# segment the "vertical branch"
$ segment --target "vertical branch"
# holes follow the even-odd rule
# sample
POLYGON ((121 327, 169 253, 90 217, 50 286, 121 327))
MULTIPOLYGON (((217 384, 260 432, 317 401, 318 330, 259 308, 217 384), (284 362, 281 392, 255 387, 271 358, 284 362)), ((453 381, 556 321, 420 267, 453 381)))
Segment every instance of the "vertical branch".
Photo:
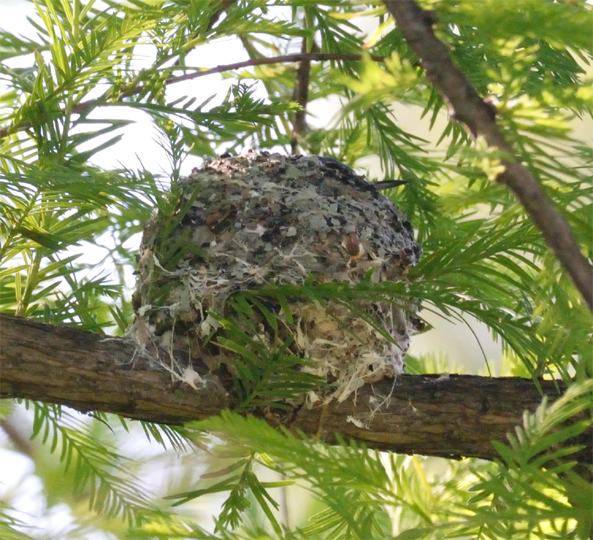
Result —
MULTIPOLYGON (((293 129, 291 135, 291 151, 294 156, 298 151, 299 142, 307 129, 306 115, 307 115, 306 109, 308 100, 310 77, 310 71, 311 65, 310 60, 305 59, 300 62, 298 69, 294 94, 294 100, 303 108, 295 113, 293 123, 293 129)), ((305 55, 308 51, 308 42, 307 38, 303 38, 302 42, 301 51, 305 55)))

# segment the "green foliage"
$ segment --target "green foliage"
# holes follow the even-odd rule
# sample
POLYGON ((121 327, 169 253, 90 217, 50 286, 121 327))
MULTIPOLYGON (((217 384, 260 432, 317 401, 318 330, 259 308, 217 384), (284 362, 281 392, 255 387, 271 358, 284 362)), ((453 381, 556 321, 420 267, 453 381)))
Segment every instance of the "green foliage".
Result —
POLYGON ((305 481, 328 509, 317 515, 303 532, 307 535, 332 531, 331 537, 386 538, 389 533, 382 528, 382 515, 398 509, 404 522, 417 524, 395 538, 454 538, 516 539, 531 538, 586 538, 591 527, 593 491, 590 484, 579 473, 575 461, 565 461, 566 457, 582 449, 583 445, 567 446, 562 444, 590 431, 593 384, 589 381, 571 386, 564 396, 550 406, 544 402, 535 413, 525 413, 523 428, 517 428, 517 436, 511 438, 510 446, 495 443, 502 457, 500 464, 487 464, 474 460, 467 460, 458 465, 451 464, 449 473, 428 481, 420 459, 366 451, 356 445, 327 446, 319 442, 300 440, 286 432, 280 434, 261 421, 228 414, 198 423, 194 427, 224 434, 232 444, 263 454, 266 466, 282 473, 287 479, 305 481), (565 421, 584 411, 588 412, 578 424, 566 425, 565 421), (460 483, 455 474, 455 468, 465 470, 466 480, 460 483))
POLYGON ((50 453, 60 449, 60 461, 74 492, 79 494, 84 491, 88 499, 90 508, 97 512, 112 516, 118 516, 135 525, 139 525, 148 518, 147 514, 154 510, 150 508, 141 486, 137 486, 131 475, 121 474, 125 469, 125 458, 96 441, 85 425, 66 411, 54 406, 34 403, 34 420, 32 437, 40 436, 44 445, 47 445, 50 453))
POLYGON ((239 295, 229 302, 229 307, 237 318, 224 318, 211 313, 225 331, 223 335, 217 336, 217 342, 224 348, 237 354, 237 361, 232 364, 236 372, 232 374, 238 411, 249 411, 256 407, 272 406, 282 408, 287 408, 282 402, 292 399, 297 399, 308 392, 320 388, 325 381, 320 377, 301 371, 300 367, 312 365, 311 361, 289 353, 289 348, 293 338, 288 338, 282 343, 278 334, 278 322, 276 314, 267 306, 255 297, 239 295), (273 343, 268 343, 258 331, 254 322, 254 307, 274 332, 273 343))
MULTIPOLYGON (((86 538, 100 530, 119 538, 400 538, 501 538, 516 539, 589 538, 591 526, 591 485, 573 461, 591 424, 591 315, 511 193, 492 182, 500 157, 479 142, 474 146, 461 126, 445 118, 444 100, 427 84, 422 67, 387 17, 382 2, 227 0, 134 0, 128 3, 56 0, 22 1, 31 8, 33 35, 21 36, 5 26, 0 35, 0 311, 98 332, 123 333, 132 318, 127 277, 135 264, 133 243, 155 207, 172 230, 184 212, 175 213, 175 190, 187 156, 205 158, 252 147, 290 153, 297 73, 294 63, 255 65, 224 72, 226 90, 197 98, 195 89, 207 87, 216 75, 202 73, 205 47, 236 39, 251 61, 304 49, 313 53, 362 54, 360 61, 337 59, 311 64, 309 102, 339 97, 342 108, 333 120, 309 126, 299 139, 300 151, 334 156, 356 167, 377 156, 383 178, 404 177, 409 183, 392 194, 411 221, 425 253, 406 283, 306 283, 303 287, 271 286, 237 295, 229 303, 241 321, 219 318, 224 331, 217 343, 241 356, 233 379, 240 410, 267 406, 313 388, 319 381, 297 369, 307 361, 290 354, 290 341, 261 342, 248 329, 253 314, 276 332, 279 323, 267 303, 278 304, 290 319, 289 300, 333 301, 352 306, 360 299, 397 303, 421 299, 425 310, 457 322, 469 315, 485 324, 502 344, 512 374, 561 377, 570 387, 563 397, 526 416, 507 446, 497 444, 501 462, 453 461, 381 454, 345 442, 337 447, 272 429, 262 421, 228 414, 186 428, 142 424, 146 437, 162 447, 164 455, 190 456, 179 480, 170 475, 164 493, 181 508, 163 508, 131 474, 141 463, 111 448, 135 428, 102 414, 83 422, 61 407, 30 403, 39 455, 31 455, 49 507, 65 500, 77 525, 62 538, 86 538), (106 152, 118 146, 133 121, 120 118, 123 109, 150 119, 168 159, 161 170, 101 167, 106 152), (317 497, 305 519, 288 525, 278 511, 277 491, 290 483, 304 486, 317 497), (228 491, 212 533, 195 523, 196 503, 228 491), (206 438, 196 456, 194 429, 214 431, 225 443, 206 438), (412 125, 401 123, 402 107, 415 107, 412 125), (266 468, 283 475, 284 481, 263 481, 266 468), (84 262, 83 250, 102 254, 99 263, 84 262), (357 25, 363 16, 375 26, 366 34, 357 25), (60 472, 59 478, 43 472, 45 461, 60 472), (196 481, 192 471, 206 463, 208 470, 196 481), (183 96, 174 90, 193 77, 183 96), (114 442, 104 427, 112 423, 114 442)), ((572 132, 572 121, 593 116, 590 5, 583 0, 482 0, 427 0, 421 5, 436 11, 435 31, 479 93, 497 97, 497 122, 518 156, 565 215, 584 254, 592 257, 593 151, 572 132)), ((40 536, 11 511, 8 494, 0 509, 0 537, 12 539, 40 536)), ((156 249, 164 269, 174 266, 186 243, 156 249)), ((422 372, 435 363, 432 356, 410 360, 410 372, 422 372)), ((3 418, 13 412, 2 403, 3 418)))
POLYGON ((279 504, 268 494, 267 489, 283 487, 293 483, 289 481, 273 482, 260 482, 253 471, 253 466, 256 456, 252 455, 247 458, 241 459, 225 469, 203 475, 202 479, 226 476, 231 472, 240 469, 240 474, 236 474, 209 487, 166 497, 166 499, 179 499, 173 506, 182 504, 204 495, 229 491, 229 496, 223 504, 221 513, 217 520, 216 529, 223 530, 228 527, 234 529, 242 523, 244 511, 252 505, 246 493, 251 492, 251 494, 270 522, 276 534, 282 535, 282 531, 272 509, 278 510, 279 504))
POLYGON ((27 529, 27 523, 10 515, 6 510, 4 503, 0 509, 0 533, 3 539, 10 540, 29 540, 33 537, 26 534, 22 531, 27 529))

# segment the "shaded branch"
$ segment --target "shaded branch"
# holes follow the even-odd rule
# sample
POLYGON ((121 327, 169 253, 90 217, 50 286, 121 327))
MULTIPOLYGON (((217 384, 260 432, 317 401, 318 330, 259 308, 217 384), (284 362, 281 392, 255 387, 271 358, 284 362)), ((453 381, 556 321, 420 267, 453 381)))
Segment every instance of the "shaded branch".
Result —
MULTIPOLYGON (((293 155, 297 155, 300 138, 305 134, 307 127, 307 121, 306 121, 310 79, 311 63, 309 59, 303 59, 300 63, 297 72, 294 93, 294 100, 301 106, 301 110, 296 111, 294 116, 293 129, 291 135, 291 151, 293 155)), ((302 53, 306 55, 307 49, 307 39, 303 37, 302 44, 302 53)))
MULTIPOLYGON (((532 380, 517 378, 489 378, 473 376, 404 375, 396 381, 388 380, 366 385, 348 400, 310 409, 303 407, 283 416, 269 412, 264 419, 274 426, 284 425, 291 429, 299 429, 308 435, 318 434, 329 443, 335 442, 337 434, 363 442, 370 447, 397 452, 449 457, 473 456, 492 460, 496 455, 491 440, 506 442, 506 434, 521 422, 524 409, 532 411, 541 403, 541 395, 532 380)), ((66 405, 81 412, 98 411, 114 413, 130 418, 159 423, 179 424, 217 414, 230 403, 226 392, 210 387, 201 391, 172 382, 169 374, 152 365, 150 358, 137 353, 135 345, 125 338, 111 338, 74 328, 54 326, 26 319, 0 314, 0 395, 4 398, 21 398, 66 405)), ((564 388, 563 382, 541 380, 542 391, 552 402, 564 388)), ((590 435, 581 459, 591 459, 591 439, 590 435)), ((195 370, 205 374, 204 365, 194 365, 195 370)))
POLYGON ((581 251, 566 220, 550 200, 530 172, 517 160, 496 124, 492 107, 483 101, 468 79, 451 61, 446 47, 435 35, 432 29, 434 21, 432 13, 423 10, 412 0, 383 0, 410 47, 418 57, 427 77, 439 91, 453 112, 455 119, 465 124, 474 137, 483 136, 489 146, 500 149, 509 155, 509 159, 501 160, 506 170, 498 176, 497 182, 508 186, 541 232, 548 246, 554 253, 564 269, 572 279, 589 308, 593 313, 593 267, 581 251))

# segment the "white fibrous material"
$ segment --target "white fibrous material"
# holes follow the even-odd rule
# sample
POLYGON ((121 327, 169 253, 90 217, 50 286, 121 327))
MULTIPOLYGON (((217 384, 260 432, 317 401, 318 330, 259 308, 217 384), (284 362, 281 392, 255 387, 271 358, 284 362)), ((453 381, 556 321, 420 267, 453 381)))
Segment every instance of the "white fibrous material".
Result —
MULTIPOLYGON (((371 273, 371 282, 403 281, 422 251, 413 238, 410 224, 391 200, 381 194, 365 178, 334 159, 315 156, 295 156, 250 152, 244 155, 213 160, 178 182, 173 195, 178 198, 171 213, 155 212, 145 229, 137 270, 138 278, 134 300, 136 319, 129 332, 142 347, 166 352, 167 369, 175 371, 178 379, 196 387, 209 384, 209 377, 187 370, 192 358, 206 359, 211 374, 223 365, 232 374, 236 354, 215 344, 221 317, 233 317, 226 306, 237 292, 277 285, 302 285, 308 277, 315 284, 333 282, 359 283, 371 273), (175 356, 173 351, 186 350, 184 362, 175 356)), ((401 375, 413 325, 415 307, 409 302, 328 299, 313 302, 301 296, 289 301, 290 317, 285 308, 266 298, 279 321, 282 341, 290 337, 289 353, 311 361, 299 368, 324 377, 331 384, 321 398, 343 400, 366 382, 401 375)), ((270 344, 279 339, 260 316, 252 325, 259 343, 270 344)))

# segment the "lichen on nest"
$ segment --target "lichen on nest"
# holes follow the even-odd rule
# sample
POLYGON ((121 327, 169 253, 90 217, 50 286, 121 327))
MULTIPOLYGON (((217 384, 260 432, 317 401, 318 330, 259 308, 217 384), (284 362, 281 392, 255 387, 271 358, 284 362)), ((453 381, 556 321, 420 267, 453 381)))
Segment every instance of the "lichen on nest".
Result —
MULTIPOLYGON (((193 385, 208 385, 211 379, 191 370, 191 357, 207 358, 210 373, 215 373, 223 364, 232 374, 237 355, 215 344, 221 317, 233 317, 226 306, 235 293, 276 285, 302 285, 311 275, 315 283, 337 282, 360 283, 372 269, 371 281, 402 281, 422 251, 413 239, 411 226, 401 211, 362 176, 334 159, 315 156, 286 156, 251 151, 241 156, 216 159, 177 183, 173 213, 156 212, 146 226, 140 250, 134 305, 136 319, 129 332, 143 348, 150 343, 155 351, 169 351, 169 367, 178 379, 193 385), (186 350, 189 365, 182 365, 171 351, 186 350)), ((332 383, 323 398, 342 400, 366 382, 400 375, 414 325, 410 322, 413 307, 389 302, 353 301, 349 304, 337 298, 314 303, 300 298, 289 303, 290 315, 280 305, 273 309, 282 329, 282 338, 291 336, 290 353, 311 361, 302 369, 321 376, 332 383)), ((256 320, 257 338, 261 343, 272 343, 279 338, 260 320, 256 320)))

